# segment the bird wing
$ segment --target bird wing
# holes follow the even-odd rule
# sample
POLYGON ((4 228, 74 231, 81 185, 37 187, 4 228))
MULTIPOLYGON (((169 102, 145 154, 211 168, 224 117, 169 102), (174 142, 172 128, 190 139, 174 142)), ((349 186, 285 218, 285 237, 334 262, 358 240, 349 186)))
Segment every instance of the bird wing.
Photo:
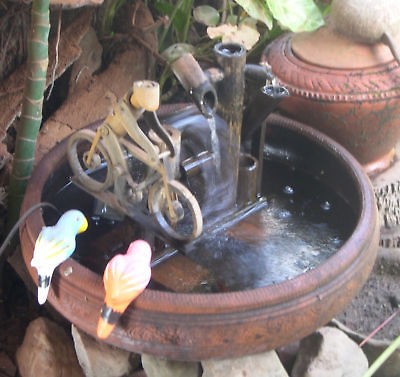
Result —
POLYGON ((61 233, 54 227, 44 227, 35 244, 34 253, 32 261, 32 266, 39 266, 43 265, 56 266, 69 257, 75 249, 75 237, 61 233))
POLYGON ((103 280, 106 292, 106 303, 117 303, 123 301, 131 301, 147 287, 151 277, 151 271, 149 263, 135 263, 138 259, 126 254, 124 255, 116 255, 107 265, 103 276, 103 280))

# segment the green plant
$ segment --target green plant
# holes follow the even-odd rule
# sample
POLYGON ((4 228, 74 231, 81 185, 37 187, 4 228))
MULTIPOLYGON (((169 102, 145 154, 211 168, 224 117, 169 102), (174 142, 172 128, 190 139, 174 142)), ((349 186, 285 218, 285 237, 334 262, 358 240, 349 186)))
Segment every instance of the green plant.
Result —
POLYGON ((46 81, 46 75, 48 64, 48 37, 50 28, 49 19, 49 0, 33 0, 31 15, 31 26, 28 41, 27 76, 24 93, 24 97, 22 105, 21 118, 17 132, 17 136, 13 163, 9 186, 8 224, 8 228, 11 228, 18 218, 21 204, 24 196, 28 180, 29 180, 33 167, 37 134, 39 131, 42 119, 42 113, 43 97, 46 81))
POLYGON ((99 31, 100 37, 108 37, 112 36, 113 32, 113 24, 117 13, 120 8, 124 4, 125 0, 104 0, 100 13, 99 27, 99 31))
MULTIPOLYGON (((159 50, 164 51, 166 47, 176 43, 181 43, 184 49, 193 49, 197 55, 206 56, 210 53, 210 48, 213 43, 199 26, 213 26, 224 24, 245 25, 255 28, 259 27, 267 29, 259 40, 264 43, 278 34, 283 28, 295 31, 308 30, 318 27, 323 23, 322 13, 313 0, 236 0, 232 2, 228 0, 223 0, 219 10, 207 8, 198 8, 192 13, 195 0, 153 0, 151 6, 160 14, 169 17, 169 22, 159 30, 159 50), (211 12, 214 21, 209 20, 205 12, 211 12)), ((48 61, 49 9, 49 0, 33 0, 28 53, 28 75, 22 107, 21 122, 18 131, 13 165, 9 188, 9 211, 8 220, 9 228, 14 224, 19 215, 19 211, 28 181, 32 172, 37 135, 41 124, 43 99, 48 61)), ((103 22, 105 33, 110 31, 115 15, 123 0, 109 0, 108 11, 103 22)), ((163 82, 168 73, 168 67, 161 76, 163 82)), ((318 5, 323 6, 326 2, 320 0, 318 5)), ((217 37, 224 38, 223 34, 217 37)))
MULTIPOLYGON (((200 60, 212 60, 212 49, 217 39, 226 42, 237 42, 243 44, 248 51, 248 56, 257 59, 268 41, 274 39, 285 30, 297 32, 314 30, 324 24, 324 15, 329 9, 329 4, 325 1, 303 0, 219 0, 218 6, 204 5, 198 5, 192 0, 155 0, 148 3, 155 14, 166 16, 169 21, 159 28, 159 50, 168 62, 175 59, 179 53, 191 52, 200 60)), ((161 88, 171 75, 167 66, 160 75, 160 82, 161 88)))
MULTIPOLYGON (((290 30, 296 32, 313 30, 324 24, 323 14, 329 9, 329 5, 320 1, 316 3, 312 0, 223 0, 219 7, 213 7, 209 5, 200 5, 195 7, 192 14, 190 10, 194 4, 194 0, 178 0, 177 4, 174 0, 156 0, 153 4, 156 11, 169 17, 169 22, 160 32, 160 52, 172 44, 179 43, 197 44, 204 41, 204 35, 199 35, 198 24, 206 25, 209 37, 217 35, 223 39, 236 39, 246 43, 251 30, 253 31, 252 39, 257 34, 266 32, 270 35, 275 35, 274 30, 290 30), (218 28, 220 32, 214 32, 218 28)), ((246 45, 250 51, 254 43, 246 45)))

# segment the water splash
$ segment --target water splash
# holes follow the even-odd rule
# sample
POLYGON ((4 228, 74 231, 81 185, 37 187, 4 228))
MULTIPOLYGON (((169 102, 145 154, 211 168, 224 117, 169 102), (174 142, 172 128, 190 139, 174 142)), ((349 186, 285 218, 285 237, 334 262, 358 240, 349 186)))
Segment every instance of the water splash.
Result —
POLYGON ((200 205, 203 217, 203 221, 205 225, 215 222, 230 209, 232 208, 235 202, 232 188, 234 176, 233 175, 232 162, 228 152, 229 146, 228 127, 219 117, 215 115, 211 118, 206 119, 201 115, 186 118, 184 123, 180 124, 179 129, 183 130, 182 137, 181 158, 184 160, 193 156, 198 156, 205 151, 209 151, 213 156, 211 163, 200 165, 196 175, 189 174, 188 180, 185 183, 198 200, 200 205))
POLYGON ((320 205, 321 209, 325 211, 330 211, 332 206, 330 202, 326 200, 327 201, 323 201, 320 205))
POLYGON ((285 185, 283 189, 283 193, 288 195, 292 195, 296 192, 295 191, 293 187, 289 185, 285 185))
POLYGON ((245 219, 227 231, 223 230, 216 234, 205 236, 200 242, 196 250, 188 255, 191 259, 210 270, 218 286, 217 291, 222 286, 224 291, 233 291, 251 289, 278 283, 295 277, 315 268, 329 258, 342 246, 346 236, 343 231, 325 219, 326 212, 315 203, 315 206, 309 206, 308 211, 320 213, 307 213, 299 215, 303 198, 294 203, 284 196, 279 195, 270 200, 267 207, 245 219))

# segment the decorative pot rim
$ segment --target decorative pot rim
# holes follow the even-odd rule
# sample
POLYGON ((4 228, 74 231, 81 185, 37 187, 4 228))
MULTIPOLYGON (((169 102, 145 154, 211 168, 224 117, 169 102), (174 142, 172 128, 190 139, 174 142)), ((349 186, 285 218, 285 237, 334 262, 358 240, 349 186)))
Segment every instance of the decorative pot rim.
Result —
MULTIPOLYGON (((323 283, 331 279, 332 273, 332 267, 325 268, 326 261, 316 268, 293 278, 273 285, 244 291, 220 293, 210 293, 206 294, 198 293, 181 293, 167 292, 155 290, 146 290, 136 301, 136 307, 148 308, 148 306, 153 299, 155 294, 162 300, 167 297, 179 295, 184 297, 188 300, 181 303, 183 312, 186 313, 186 303, 194 304, 191 300, 196 299, 198 309, 210 309, 206 297, 211 296, 218 302, 211 311, 218 309, 222 303, 227 306, 227 310, 231 309, 232 301, 239 296, 244 300, 244 305, 242 309, 257 308, 258 306, 253 297, 248 301, 252 303, 249 308, 245 303, 247 296, 252 296, 252 292, 257 293, 263 293, 262 305, 265 304, 265 297, 268 297, 270 306, 279 301, 280 297, 276 297, 275 291, 277 286, 288 293, 288 300, 293 297, 298 293, 292 286, 302 286, 301 281, 311 279, 315 285, 310 284, 307 290, 309 294, 314 291, 323 283), (321 280, 320 268, 326 269, 325 279, 321 280)), ((305 125, 302 130, 304 136, 311 138, 315 138, 315 134, 318 134, 318 141, 322 144, 328 138, 333 145, 332 151, 338 155, 342 160, 342 162, 354 165, 359 167, 359 171, 353 171, 354 177, 360 185, 369 186, 368 180, 355 158, 341 146, 328 137, 313 129, 305 125)), ((365 219, 375 218, 377 215, 371 215, 377 213, 372 188, 362 199, 363 203, 359 205, 363 208, 363 213, 360 213, 360 218, 365 219)), ((349 254, 353 256, 348 260, 349 264, 353 263, 359 256, 350 250, 348 239, 344 244, 329 260, 330 261, 337 259, 339 261, 342 254, 349 254)), ((359 222, 356 226, 352 234, 351 239, 357 240, 359 244, 365 242, 366 237, 365 225, 359 222)), ((38 197, 44 185, 36 182, 39 175, 33 176, 33 182, 30 186, 35 185, 35 202, 40 201, 40 197, 38 197)), ((78 267, 87 270, 86 274, 91 275, 91 279, 98 275, 80 264, 71 258, 68 261, 75 270, 78 267)), ((56 156, 53 148, 48 157, 38 165, 48 164, 58 160, 60 156, 56 156)), ((40 212, 36 211, 30 218, 39 221, 42 227, 45 225, 40 212)), ((29 208, 31 204, 25 201, 21 213, 29 208)), ((35 269, 29 268, 32 277, 35 278, 36 274, 35 269)), ((366 227, 366 229, 373 229, 378 228, 377 224, 366 227)), ((58 145, 60 151, 64 142, 66 148, 66 140, 58 145)), ((152 309, 157 310, 157 302, 155 306, 149 305, 152 309)), ((274 117, 281 117, 274 114, 275 115, 271 115, 272 122, 274 117)), ((339 262, 335 267, 343 268, 339 262)), ((173 307, 172 310, 176 311, 177 307, 173 307)), ((36 229, 38 234, 41 229, 36 229)))
POLYGON ((279 82, 288 89, 291 95, 308 98, 314 100, 330 102, 358 102, 369 101, 374 102, 400 98, 400 66, 395 60, 362 69, 335 69, 309 63, 296 56, 292 48, 292 40, 294 33, 286 33, 269 44, 263 52, 261 59, 262 63, 270 65, 279 82))
MULTIPOLYGON (((216 342, 206 349, 197 346, 193 341, 190 328, 198 326, 204 332, 206 326, 214 336, 218 328, 257 328, 267 320, 271 322, 270 326, 282 326, 281 318, 283 314, 298 317, 299 306, 314 318, 309 324, 300 326, 300 322, 293 325, 296 329, 296 336, 305 336, 311 327, 328 322, 330 313, 314 313, 312 308, 320 306, 319 302, 337 295, 338 290, 348 287, 354 290, 353 278, 356 274, 361 282, 371 269, 376 253, 379 237, 378 215, 373 192, 370 182, 355 158, 341 146, 328 137, 308 126, 295 122, 276 114, 270 114, 269 122, 287 122, 285 127, 291 132, 301 133, 305 138, 327 148, 329 153, 334 155, 348 177, 359 190, 357 194, 357 223, 351 236, 334 255, 314 269, 289 280, 270 286, 243 291, 223 293, 177 293, 146 289, 127 310, 121 319, 122 323, 118 325, 107 341, 118 346, 178 359, 195 360, 213 357, 225 357, 265 350, 267 342, 260 344, 260 340, 254 339, 245 346, 236 339, 239 335, 235 333, 223 335, 238 341, 229 349, 216 342), (137 329, 138 322, 144 327, 146 341, 137 339, 132 335, 137 329), (175 344, 173 339, 167 345, 162 342, 176 331, 180 344, 175 344), (185 329, 177 330, 183 321, 190 321, 182 325, 185 329), (152 331, 164 333, 164 338, 160 335, 154 335, 152 331), (163 339, 159 343, 153 339, 159 336, 163 339)), ((88 319, 99 313, 104 299, 104 290, 101 276, 91 271, 70 257, 55 272, 49 294, 49 302, 70 321, 90 334, 96 334, 96 322, 90 320, 82 321, 82 317, 88 319)), ((28 185, 29 196, 24 199, 22 213, 41 200, 41 193, 48 176, 44 177, 43 173, 52 171, 60 165, 66 153, 66 140, 51 151, 36 168, 28 185)), ((40 210, 30 216, 20 231, 23 259, 33 280, 37 283, 36 271, 30 266, 35 240, 44 224, 40 210)), ((270 339, 268 344, 287 341, 289 336, 285 333, 286 338, 270 339)))

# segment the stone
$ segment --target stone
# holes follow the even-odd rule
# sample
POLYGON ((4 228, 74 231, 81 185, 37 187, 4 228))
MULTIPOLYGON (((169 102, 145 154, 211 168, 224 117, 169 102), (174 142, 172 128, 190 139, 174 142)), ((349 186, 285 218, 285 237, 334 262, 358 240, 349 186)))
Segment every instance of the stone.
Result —
POLYGON ((5 352, 0 352, 0 376, 15 376, 17 369, 13 362, 12 361, 5 352))
MULTIPOLYGON (((383 340, 372 338, 366 341, 366 335, 356 332, 352 330, 336 319, 333 319, 330 324, 336 327, 342 331, 358 344, 364 342, 362 349, 368 360, 370 365, 379 357, 392 342, 394 338, 391 340, 387 339, 383 340)), ((379 369, 373 377, 399 377, 400 365, 400 347, 398 347, 379 369)), ((378 251, 380 254, 385 251, 382 249, 378 251)), ((392 322, 391 326, 393 326, 392 322)))
POLYGON ((123 52, 114 58, 106 70, 97 75, 92 76, 92 80, 86 81, 87 86, 80 85, 66 98, 62 104, 46 121, 43 125, 38 135, 35 162, 38 163, 43 156, 47 153, 64 138, 68 136, 75 131, 103 119, 111 112, 113 104, 124 95, 131 88, 133 81, 144 79, 146 68, 143 59, 144 54, 143 50, 136 46, 132 46, 129 50, 123 52))
POLYGON ((276 349, 277 354, 286 371, 290 372, 293 368, 297 355, 299 349, 300 341, 294 341, 294 342, 287 344, 276 349))
POLYGON ((299 351, 292 372, 292 377, 362 377, 368 368, 368 361, 361 348, 342 331, 332 327, 323 327, 301 341, 299 351))
MULTIPOLYGON (((75 16, 74 20, 63 29, 61 35, 61 39, 58 41, 56 35, 49 36, 49 65, 46 83, 46 87, 50 85, 53 78, 52 75, 55 64, 55 47, 58 42, 58 64, 56 67, 54 79, 58 78, 79 58, 81 51, 79 45, 80 41, 87 31, 90 25, 93 14, 91 10, 83 10, 80 14, 75 16)), ((7 130, 19 116, 21 112, 21 106, 24 94, 24 86, 27 75, 28 68, 26 63, 20 66, 4 80, 0 84, 0 107, 2 110, 0 113, 0 141, 3 143, 7 136, 7 130)))
POLYGON ((145 372, 144 370, 140 370, 138 371, 137 371, 128 377, 147 377, 145 372))
POLYGON ((62 327, 51 321, 43 317, 39 317, 29 324, 22 344, 18 349, 16 353, 16 359, 20 377, 35 377, 39 376, 54 377, 62 376, 77 377, 85 377, 79 365, 75 353, 72 340, 67 334, 62 327))
POLYGON ((128 374, 140 366, 140 355, 134 354, 129 352, 109 345, 103 342, 100 342, 78 329, 76 326, 72 325, 71 330, 79 363, 83 370, 86 377, 119 377, 128 374))
POLYGON ((210 360, 202 361, 203 373, 202 377, 251 377, 289 377, 285 369, 281 363, 275 351, 268 351, 268 352, 231 359, 217 360, 210 360))
POLYGON ((188 362, 169 360, 145 354, 142 354, 142 365, 147 377, 201 377, 201 372, 200 363, 194 362, 188 362))
POLYGON ((103 48, 98 40, 95 30, 91 27, 80 41, 80 47, 82 51, 80 56, 73 64, 71 70, 69 88, 68 92, 70 96, 75 90, 82 88, 86 88, 89 86, 92 79, 92 75, 101 68, 103 48))

